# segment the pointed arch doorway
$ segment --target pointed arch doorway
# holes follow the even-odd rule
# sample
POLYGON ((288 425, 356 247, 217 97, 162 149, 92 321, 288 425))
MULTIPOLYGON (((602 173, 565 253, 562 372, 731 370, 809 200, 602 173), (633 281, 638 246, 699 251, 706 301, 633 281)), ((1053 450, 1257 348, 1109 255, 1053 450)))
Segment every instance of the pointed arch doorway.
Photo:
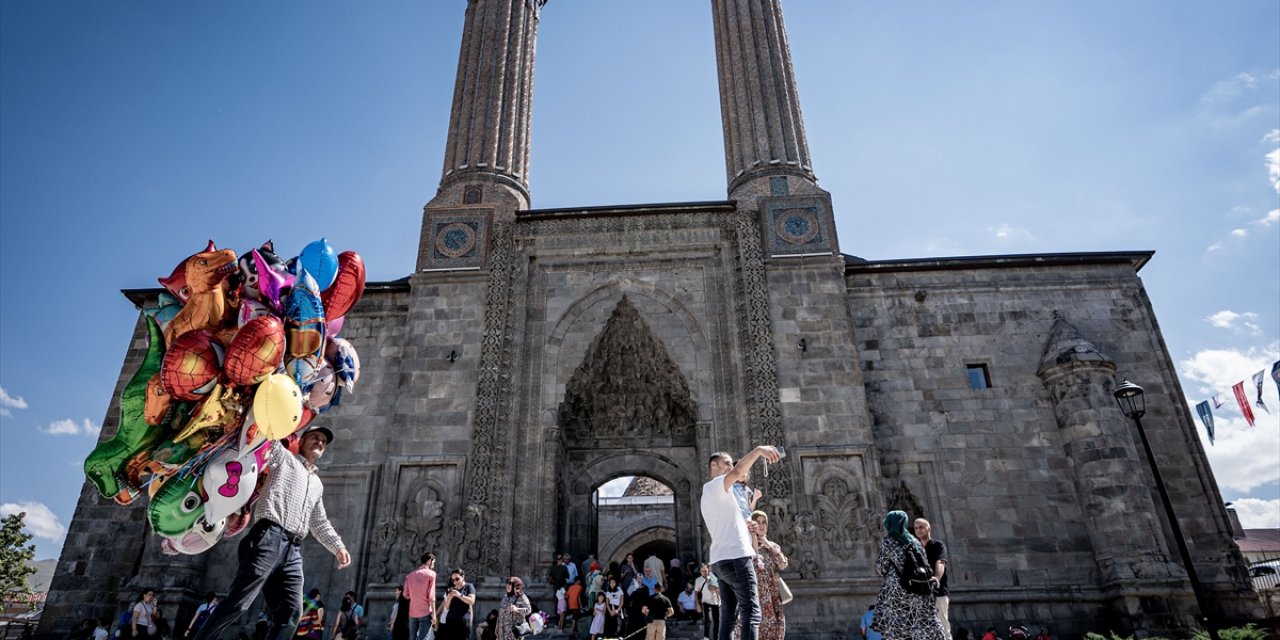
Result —
MULTIPOLYGON (((604 565, 631 552, 651 553, 666 561, 696 559, 703 544, 694 488, 698 478, 697 409, 685 376, 624 293, 567 383, 558 411, 563 450, 560 480, 558 546, 580 560, 593 553, 604 565), (622 477, 645 477, 666 488, 661 509, 652 504, 627 504, 600 498, 599 490, 604 484, 622 477), (607 524, 601 531, 602 507, 607 524)), ((649 557, 637 555, 638 563, 649 557)))

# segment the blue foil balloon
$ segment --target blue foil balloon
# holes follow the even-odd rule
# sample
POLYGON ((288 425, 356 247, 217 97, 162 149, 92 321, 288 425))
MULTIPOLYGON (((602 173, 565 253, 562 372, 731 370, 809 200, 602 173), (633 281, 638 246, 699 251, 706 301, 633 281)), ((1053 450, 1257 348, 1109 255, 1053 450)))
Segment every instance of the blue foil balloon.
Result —
POLYGON ((316 283, 321 291, 326 289, 336 280, 338 268, 338 260, 335 252, 326 239, 322 238, 307 245, 298 256, 301 267, 315 279, 316 283))

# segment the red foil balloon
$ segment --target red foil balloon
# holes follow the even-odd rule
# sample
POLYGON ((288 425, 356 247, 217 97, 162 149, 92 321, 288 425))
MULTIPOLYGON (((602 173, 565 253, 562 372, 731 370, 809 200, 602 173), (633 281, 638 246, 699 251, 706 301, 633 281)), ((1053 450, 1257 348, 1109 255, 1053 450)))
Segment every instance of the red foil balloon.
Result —
POLYGON ((241 327, 228 347, 224 369, 228 379, 233 385, 244 386, 256 384, 279 367, 285 354, 285 337, 283 324, 279 318, 269 315, 254 318, 241 327))
POLYGON ((332 319, 344 316, 360 299, 364 291, 366 280, 365 268, 362 258, 355 251, 347 251, 338 255, 338 269, 336 278, 331 286, 324 290, 321 295, 326 317, 332 319))
POLYGON ((165 353, 160 372, 162 387, 174 398, 184 401, 196 401, 209 392, 216 382, 220 373, 223 356, 223 348, 214 338, 213 334, 205 330, 191 330, 177 337, 165 353))

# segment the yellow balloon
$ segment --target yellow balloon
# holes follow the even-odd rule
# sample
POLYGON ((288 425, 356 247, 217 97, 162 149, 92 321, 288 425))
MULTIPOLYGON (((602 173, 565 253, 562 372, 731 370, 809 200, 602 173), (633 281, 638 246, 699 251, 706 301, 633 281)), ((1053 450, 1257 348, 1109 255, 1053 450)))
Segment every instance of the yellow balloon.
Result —
POLYGON ((293 433, 299 424, 302 416, 302 392, 295 382, 288 376, 283 374, 272 374, 259 384, 253 402, 253 414, 258 426, 258 432, 271 440, 279 440, 293 433))

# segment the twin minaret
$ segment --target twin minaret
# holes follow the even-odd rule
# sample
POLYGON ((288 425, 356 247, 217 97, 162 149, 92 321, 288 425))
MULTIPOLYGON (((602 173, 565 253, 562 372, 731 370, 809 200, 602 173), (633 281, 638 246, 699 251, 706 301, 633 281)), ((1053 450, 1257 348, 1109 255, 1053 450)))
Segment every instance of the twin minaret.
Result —
MULTIPOLYGON (((546 0, 468 0, 441 182, 437 195, 426 207, 441 210, 471 205, 491 205, 500 219, 530 207, 529 176, 530 134, 537 26, 546 0)), ((748 201, 771 192, 771 178, 786 177, 792 193, 818 193, 804 131, 780 0, 712 0, 729 198, 748 201)))

